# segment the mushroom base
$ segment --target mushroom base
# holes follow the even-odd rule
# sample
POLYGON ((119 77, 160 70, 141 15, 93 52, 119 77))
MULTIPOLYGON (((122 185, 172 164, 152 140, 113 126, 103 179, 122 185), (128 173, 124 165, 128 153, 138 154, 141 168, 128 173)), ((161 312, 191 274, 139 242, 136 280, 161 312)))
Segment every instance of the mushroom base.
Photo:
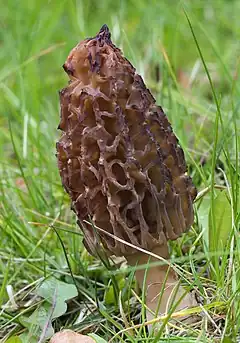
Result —
MULTIPOLYGON (((145 278, 146 269, 136 270, 135 275, 140 287, 143 288, 143 283, 145 282, 146 295, 145 302, 148 309, 147 312, 147 320, 149 321, 158 316, 169 313, 172 307, 173 311, 174 312, 193 307, 197 305, 196 301, 191 293, 187 292, 183 287, 179 285, 179 280, 174 270, 167 265, 155 266, 151 266, 151 263, 159 261, 158 259, 143 253, 138 253, 127 258, 129 264, 133 266, 149 264, 146 276, 145 278)), ((156 248, 151 252, 165 259, 169 259, 169 253, 167 244, 156 248)), ((187 317, 181 317, 185 319, 187 317)))

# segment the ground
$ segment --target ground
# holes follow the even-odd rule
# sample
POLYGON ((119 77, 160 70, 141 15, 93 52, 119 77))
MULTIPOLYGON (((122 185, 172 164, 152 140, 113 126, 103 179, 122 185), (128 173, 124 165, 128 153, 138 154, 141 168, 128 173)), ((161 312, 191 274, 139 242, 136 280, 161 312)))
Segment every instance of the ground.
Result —
POLYGON ((1 6, 0 23, 1 50, 0 55, 0 147, 0 224, 1 230, 0 253, 0 338, 8 342, 46 342, 53 332, 65 328, 88 334, 95 334, 96 341, 100 343, 99 336, 107 342, 238 342, 240 324, 239 273, 240 259, 239 150, 240 123, 239 100, 240 91, 239 74, 239 26, 240 4, 239 0, 191 1, 133 1, 45 1, 10 0, 1 6), (199 306, 192 311, 200 314, 197 322, 191 326, 159 319, 162 325, 155 337, 146 331, 144 300, 135 283, 133 272, 122 259, 92 258, 82 245, 82 236, 70 207, 69 200, 61 185, 56 163, 55 144, 58 138, 59 108, 58 91, 66 85, 67 79, 62 67, 69 52, 81 39, 95 35, 104 23, 110 27, 114 43, 121 47, 153 93, 158 103, 163 107, 184 150, 189 170, 199 193, 195 203, 195 222, 189 232, 171 244, 171 261, 178 269, 182 281, 196 296, 199 306))

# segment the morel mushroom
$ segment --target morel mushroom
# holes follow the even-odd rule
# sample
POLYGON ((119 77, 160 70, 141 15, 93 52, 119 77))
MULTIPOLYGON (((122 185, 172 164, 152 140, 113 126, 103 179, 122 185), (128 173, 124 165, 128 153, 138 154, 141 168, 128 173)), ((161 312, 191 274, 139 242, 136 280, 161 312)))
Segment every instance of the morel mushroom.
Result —
MULTIPOLYGON (((86 39, 78 44, 71 52, 63 66, 70 79, 68 86, 60 92, 61 112, 61 119, 59 127, 63 133, 57 145, 58 165, 63 185, 70 196, 73 209, 77 215, 79 224, 84 233, 84 243, 89 252, 94 254, 99 245, 99 236, 102 245, 111 254, 125 256, 130 265, 145 264, 149 261, 149 256, 137 248, 150 251, 166 259, 169 258, 167 241, 176 239, 193 224, 193 201, 196 196, 196 191, 191 179, 186 173, 187 169, 183 152, 167 118, 161 107, 157 106, 154 98, 135 69, 112 42, 108 27, 104 25, 96 37, 86 39), (101 228, 97 235, 92 225, 85 222, 90 216, 95 226, 101 228)), ((178 283, 175 272, 167 266, 150 266, 146 278, 147 287, 146 304, 154 313, 158 307, 158 300, 163 284, 165 288, 162 297, 158 313, 165 313, 168 308, 169 296, 178 283)), ((192 296, 179 286, 175 302, 181 297, 177 309, 193 306, 194 302, 192 296)), ((136 277, 142 286, 145 270, 136 270, 136 277)), ((154 257, 149 262, 157 261, 154 257)), ((148 318, 152 317, 148 312, 148 318)))

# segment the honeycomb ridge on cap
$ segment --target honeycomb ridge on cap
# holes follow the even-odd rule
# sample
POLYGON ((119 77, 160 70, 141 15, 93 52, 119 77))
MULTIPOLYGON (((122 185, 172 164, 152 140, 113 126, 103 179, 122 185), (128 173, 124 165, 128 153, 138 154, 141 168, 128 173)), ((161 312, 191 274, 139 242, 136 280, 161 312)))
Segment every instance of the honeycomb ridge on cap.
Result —
POLYGON ((95 38, 86 39, 78 44, 70 53, 64 67, 70 78, 69 85, 60 92, 61 116, 59 127, 63 132, 57 146, 58 165, 63 185, 70 196, 73 209, 77 215, 79 224, 84 234, 84 242, 88 250, 93 254, 100 239, 105 248, 115 255, 129 255, 135 253, 135 249, 98 230, 98 236, 93 226, 84 222, 90 218, 95 225, 127 242, 150 251, 156 246, 177 238, 193 224, 193 201, 197 193, 190 177, 186 174, 187 170, 183 151, 162 108, 156 105, 154 98, 135 69, 127 59, 123 57, 121 51, 111 41, 111 36, 108 28, 105 24, 95 38))

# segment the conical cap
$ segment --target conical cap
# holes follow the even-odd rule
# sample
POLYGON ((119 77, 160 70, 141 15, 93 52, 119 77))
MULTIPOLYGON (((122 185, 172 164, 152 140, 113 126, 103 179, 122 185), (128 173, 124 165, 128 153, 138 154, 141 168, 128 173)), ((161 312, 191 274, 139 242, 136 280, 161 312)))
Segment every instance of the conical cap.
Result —
POLYGON ((57 146, 57 157, 62 182, 72 201, 72 207, 76 213, 85 236, 85 245, 92 254, 100 239, 105 248, 115 255, 129 255, 135 253, 135 249, 85 223, 91 217, 92 223, 114 236, 139 247, 150 250, 170 239, 175 240, 193 224, 193 201, 196 196, 196 191, 191 179, 188 175, 183 151, 162 108, 156 105, 154 98, 135 69, 127 59, 123 57, 121 51, 112 43, 108 27, 104 25, 96 37, 86 39, 78 44, 70 53, 64 67, 70 78, 69 85, 60 92, 61 116, 59 127, 63 132, 57 146))

